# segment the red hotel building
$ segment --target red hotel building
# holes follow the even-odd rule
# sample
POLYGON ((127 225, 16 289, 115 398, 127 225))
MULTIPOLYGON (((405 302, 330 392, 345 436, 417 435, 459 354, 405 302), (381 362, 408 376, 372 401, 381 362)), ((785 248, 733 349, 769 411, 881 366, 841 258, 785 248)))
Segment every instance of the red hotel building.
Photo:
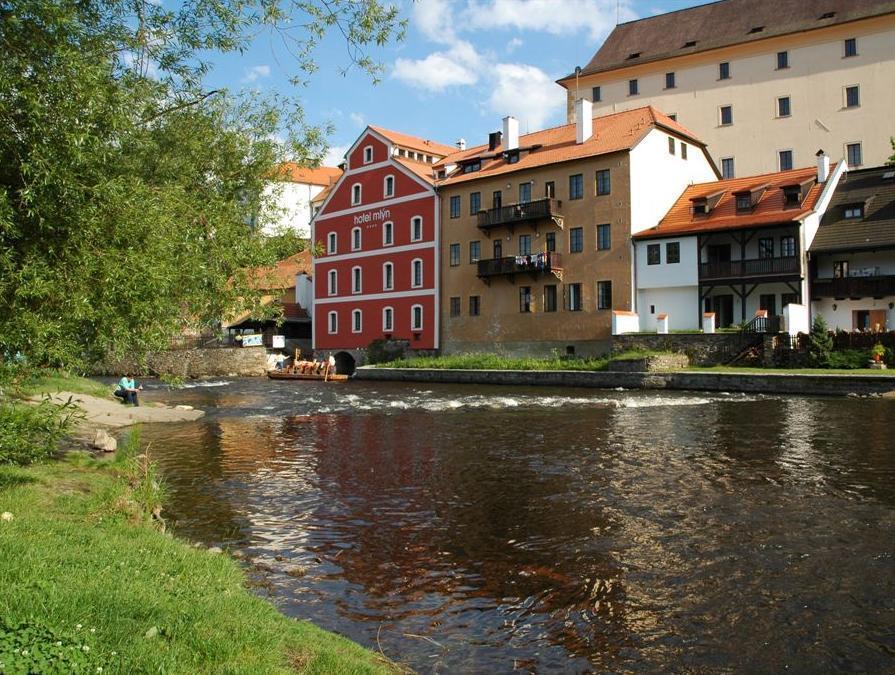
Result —
POLYGON ((349 352, 355 360, 364 361, 364 350, 373 340, 385 338, 408 341, 411 349, 437 350, 439 332, 438 277, 439 208, 434 188, 433 164, 457 150, 453 147, 369 125, 347 152, 345 172, 333 187, 312 221, 312 238, 321 252, 314 262, 313 345, 315 352, 349 352))

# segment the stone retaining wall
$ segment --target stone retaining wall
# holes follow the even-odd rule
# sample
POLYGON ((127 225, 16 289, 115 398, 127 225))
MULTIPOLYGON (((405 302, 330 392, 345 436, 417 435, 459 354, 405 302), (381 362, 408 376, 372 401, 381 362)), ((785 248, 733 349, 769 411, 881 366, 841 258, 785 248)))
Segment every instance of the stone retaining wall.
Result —
POLYGON ((642 358, 634 359, 622 359, 610 361, 607 366, 607 370, 614 372, 649 372, 678 370, 686 368, 690 365, 688 355, 680 353, 665 354, 653 355, 642 358))
POLYGON ((843 375, 801 375, 777 373, 748 374, 691 372, 647 373, 564 371, 531 371, 396 369, 365 367, 357 370, 355 378, 360 380, 417 382, 568 387, 689 390, 700 391, 763 393, 772 394, 833 395, 877 395, 895 391, 895 376, 843 375))
POLYGON ((702 366, 720 365, 735 354, 740 343, 740 333, 726 333, 704 334, 695 333, 691 334, 628 334, 613 336, 611 350, 613 354, 629 351, 665 351, 686 354, 693 365, 702 366))
POLYGON ((141 376, 151 375, 156 376, 166 375, 187 378, 234 376, 262 376, 266 374, 268 367, 267 349, 263 347, 193 349, 150 353, 143 365, 132 359, 126 359, 95 364, 91 370, 92 375, 109 375, 118 376, 125 373, 141 376))

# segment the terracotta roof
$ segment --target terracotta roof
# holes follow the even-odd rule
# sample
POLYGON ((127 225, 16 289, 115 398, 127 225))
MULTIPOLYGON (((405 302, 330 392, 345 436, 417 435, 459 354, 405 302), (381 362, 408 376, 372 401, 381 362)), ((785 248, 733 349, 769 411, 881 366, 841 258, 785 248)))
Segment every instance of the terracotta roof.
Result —
POLYGON ((311 203, 315 204, 322 203, 333 189, 335 188, 335 183, 327 186, 313 197, 310 199, 311 203))
MULTIPOLYGON (((724 0, 621 24, 614 29, 581 73, 587 75, 654 61, 815 29, 895 12, 895 0, 724 0)), ((559 82, 574 80, 576 74, 572 73, 559 82)))
POLYGON ((312 276, 313 272, 313 263, 310 249, 305 250, 278 262, 274 266, 257 268, 250 273, 256 280, 255 289, 294 288, 296 275, 302 273, 312 276))
POLYGON ((817 167, 811 167, 767 174, 691 185, 682 194, 657 226, 634 235, 635 239, 652 238, 791 223, 797 222, 812 211, 824 186, 815 182, 797 207, 785 206, 783 187, 801 185, 816 176, 817 167), (748 212, 737 212, 735 194, 749 191, 759 187, 760 197, 756 205, 748 212), (724 193, 707 215, 694 215, 692 201, 718 194, 721 189, 724 193))
POLYGON ((381 127, 370 125, 369 128, 390 140, 393 143, 399 146, 439 157, 442 157, 456 151, 456 147, 425 139, 407 134, 386 129, 381 127))
POLYGON ((337 167, 327 167, 323 166, 316 168, 309 168, 300 166, 295 163, 288 162, 280 165, 279 172, 284 179, 292 182, 323 186, 328 186, 334 184, 342 174, 342 170, 337 167))
POLYGON ((630 150, 652 127, 661 127, 686 139, 698 147, 704 147, 703 143, 689 130, 651 106, 646 106, 593 119, 593 133, 590 139, 581 144, 576 144, 576 124, 571 124, 547 129, 520 136, 519 147, 523 149, 538 146, 528 153, 523 152, 518 162, 508 164, 502 154, 504 145, 500 145, 493 151, 489 151, 487 145, 477 146, 451 155, 436 165, 440 167, 481 157, 482 161, 481 170, 469 173, 457 172, 445 179, 441 184, 454 184, 571 160, 630 150))
POLYGON ((819 229, 810 247, 810 251, 837 251, 895 247, 895 165, 849 172, 842 178, 821 221, 819 229), (863 205, 864 213, 863 218, 845 218, 845 206, 863 205))
POLYGON ((394 156, 392 159, 429 183, 434 185, 434 165, 416 161, 405 158, 394 156))

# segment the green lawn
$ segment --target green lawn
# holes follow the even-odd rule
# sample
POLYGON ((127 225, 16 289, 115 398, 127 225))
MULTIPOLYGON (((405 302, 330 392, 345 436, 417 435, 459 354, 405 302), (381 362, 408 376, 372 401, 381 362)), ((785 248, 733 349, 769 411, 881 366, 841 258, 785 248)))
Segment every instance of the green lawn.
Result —
POLYGON ((434 357, 418 357, 401 359, 375 365, 384 368, 456 369, 489 370, 576 370, 595 371, 605 369, 607 359, 563 358, 540 358, 508 357, 495 354, 463 354, 434 357))
POLYGON ((101 383, 94 380, 74 375, 61 371, 43 369, 34 371, 25 371, 20 379, 16 380, 14 384, 19 394, 27 396, 51 392, 66 391, 106 398, 111 397, 115 386, 101 383))
POLYGON ((838 369, 832 368, 828 369, 814 368, 776 368, 720 366, 704 367, 691 366, 686 370, 695 371, 725 373, 754 374, 809 375, 861 375, 884 376, 895 376, 895 369, 882 370, 868 369, 838 369))

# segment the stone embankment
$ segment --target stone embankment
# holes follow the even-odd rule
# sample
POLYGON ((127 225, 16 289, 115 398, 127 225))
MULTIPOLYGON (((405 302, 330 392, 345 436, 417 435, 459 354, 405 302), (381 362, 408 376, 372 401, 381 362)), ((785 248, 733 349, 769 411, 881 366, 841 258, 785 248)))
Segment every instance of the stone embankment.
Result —
POLYGON ((448 383, 600 388, 651 389, 815 395, 884 395, 895 391, 895 376, 790 374, 770 372, 756 373, 724 373, 681 371, 676 372, 540 371, 411 369, 361 367, 355 374, 356 379, 374 381, 398 381, 428 383, 448 383))
POLYGON ((131 359, 98 363, 93 366, 91 374, 119 376, 125 373, 140 376, 172 376, 188 378, 239 376, 264 376, 269 367, 267 350, 263 347, 246 347, 240 348, 190 349, 150 353, 143 364, 131 359))

